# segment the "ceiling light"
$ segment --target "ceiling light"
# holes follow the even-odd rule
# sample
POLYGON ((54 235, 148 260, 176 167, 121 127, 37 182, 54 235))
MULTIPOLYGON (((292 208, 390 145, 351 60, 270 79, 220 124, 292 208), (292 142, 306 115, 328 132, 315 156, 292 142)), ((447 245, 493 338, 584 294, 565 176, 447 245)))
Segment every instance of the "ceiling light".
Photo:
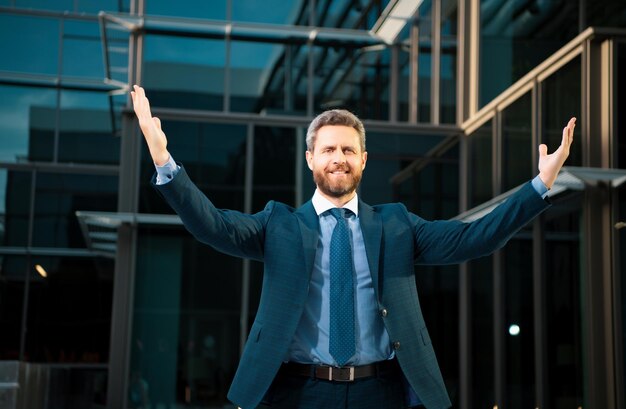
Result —
POLYGON ((36 264, 35 266, 35 270, 38 272, 41 277, 46 278, 48 274, 47 275, 47 271, 39 264, 36 264))

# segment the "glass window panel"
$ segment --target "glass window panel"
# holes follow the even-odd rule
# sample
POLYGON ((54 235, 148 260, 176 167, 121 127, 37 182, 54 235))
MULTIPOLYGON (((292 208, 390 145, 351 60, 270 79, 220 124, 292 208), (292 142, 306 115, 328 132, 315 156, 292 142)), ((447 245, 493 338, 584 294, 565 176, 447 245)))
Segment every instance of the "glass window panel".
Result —
POLYGON ((431 7, 425 4, 418 9, 419 17, 419 41, 418 64, 418 122, 431 123, 431 88, 432 78, 431 74, 432 64, 432 32, 431 7))
MULTIPOLYGON (((130 383, 141 390, 144 385, 150 392, 150 405, 169 407, 176 403, 196 406, 221 407, 227 403, 225 396, 238 362, 239 348, 242 260, 220 254, 208 247, 197 242, 183 228, 150 228, 144 227, 139 229, 130 366, 130 383)), ((141 405, 141 394, 130 393, 129 404, 134 407, 141 405)))
POLYGON ((562 2, 508 2, 504 3, 482 0, 480 12, 481 24, 480 43, 479 104, 481 108, 578 34, 579 2, 574 1, 562 2))
POLYGON ((493 257, 484 257, 469 262, 469 275, 471 290, 471 363, 470 367, 471 373, 471 397, 472 403, 469 407, 480 408, 492 408, 495 403, 495 395, 494 352, 495 348, 494 341, 494 299, 493 276, 493 257))
POLYGON ((468 185, 469 199, 469 207, 470 209, 489 200, 493 197, 492 177, 493 173, 492 153, 493 129, 492 120, 490 120, 470 135, 468 139, 469 147, 469 181, 468 185))
POLYGON ((62 75, 76 77, 87 77, 100 79, 104 77, 104 73, 100 27, 97 20, 91 21, 78 21, 66 20, 63 26, 63 56, 62 75))
POLYGON ((503 269, 505 285, 505 320, 504 324, 505 354, 506 392, 507 408, 518 409, 533 407, 536 401, 535 396, 534 324, 533 309, 533 275, 532 241, 528 239, 519 238, 509 241, 504 249, 502 259, 504 264, 503 269))
POLYGON ((456 123, 456 89, 457 83, 456 79, 457 61, 457 13, 458 9, 456 0, 443 0, 441 7, 442 11, 441 34, 441 40, 442 46, 441 50, 440 95, 440 123, 456 123))
POLYGON ((203 0, 181 0, 177 1, 163 0, 152 0, 146 2, 145 13, 149 15, 185 17, 221 20, 226 20, 226 14, 227 0, 213 0, 209 1, 203 0))
POLYGON ((583 360, 581 301, 581 256, 582 252, 581 241, 582 195, 577 193, 569 195, 558 201, 546 213, 546 272, 550 273, 546 275, 546 320, 548 324, 546 329, 547 361, 547 406, 556 408, 575 407, 583 407, 583 360))
MULTIPOLYGON (((74 0, 77 9, 76 11, 96 14, 101 11, 114 12, 130 12, 129 4, 130 0, 74 0)), ((147 3, 153 3, 151 1, 147 3)))
POLYGON ((29 269, 28 330, 26 340, 26 360, 30 362, 70 363, 108 363, 110 333, 114 263, 112 259, 101 258, 53 257, 38 257, 32 257, 29 269))
POLYGON ((11 56, 0 59, 0 70, 55 75, 58 71, 59 35, 59 23, 56 19, 6 14, 0 14, 0 48, 5 56, 11 56))
POLYGON ((2 234, 2 246, 29 246, 30 219, 32 180, 32 172, 26 172, 9 169, 0 169, 0 215, 2 222, 2 228, 0 233, 2 234))
POLYGON ((26 257, 20 256, 14 256, 0 255, 0 325, 2 329, 2 335, 0 338, 0 360, 20 360, 20 346, 22 330, 23 307, 24 301, 25 276, 27 269, 27 262, 26 257))
MULTIPOLYGON (((621 306, 616 306, 621 309, 621 325, 622 333, 618 335, 618 339, 621 337, 622 346, 621 344, 622 351, 626 351, 626 225, 616 233, 618 246, 616 256, 616 263, 620 270, 616 272, 619 276, 621 281, 621 306)), ((618 209, 618 220, 626 223, 626 186, 622 185, 617 191, 618 209)), ((626 392, 626 354, 622 353, 622 372, 623 388, 626 392)))
POLYGON ((106 407, 108 372, 108 368, 91 368, 80 365, 65 364, 59 365, 58 364, 53 367, 46 367, 49 371, 49 384, 55 386, 47 391, 46 401, 50 408, 80 409, 85 408, 106 407))
POLYGON ((73 0, 57 0, 53 1, 43 0, 14 0, 15 6, 21 8, 30 8, 37 9, 65 11, 69 11, 73 10, 73 0))
MULTIPOLYGON (((163 120, 162 127, 168 138, 168 149, 174 159, 182 164, 192 180, 200 189, 206 193, 216 206, 230 209, 243 210, 247 131, 246 126, 235 125, 198 123, 163 120)), ((140 183, 140 195, 139 212, 146 213, 172 213, 173 211, 150 184, 151 177, 155 172, 154 164, 151 159, 145 143, 143 143, 140 183)))
MULTIPOLYGON (((61 97, 60 130, 57 157, 58 161, 64 162, 98 164, 119 164, 120 138, 113 133, 109 106, 109 99, 106 93, 100 93, 81 91, 62 91, 61 97)), ((30 144, 32 150, 34 142, 30 144)))
POLYGON ((293 25, 303 8, 307 8, 306 1, 294 0, 268 0, 261 2, 254 0, 238 0, 232 2, 232 20, 236 21, 275 24, 293 25))
POLYGON ((532 159, 532 103, 531 94, 527 93, 502 111, 502 187, 501 191, 507 191, 531 179, 535 169, 532 159))
POLYGON ((38 247, 85 247, 86 244, 75 211, 104 211, 115 212, 117 207, 118 181, 117 176, 48 173, 38 172, 36 182, 34 224, 32 245, 38 247))
MULTIPOLYGON (((441 141, 441 137, 429 135, 394 134, 375 132, 369 132, 366 128, 368 158, 367 165, 364 171, 360 191, 363 199, 370 204, 386 203, 400 199, 394 193, 394 187, 389 180, 409 165, 414 161, 422 157, 433 147, 441 141)), ((419 195, 403 198, 409 201, 407 205, 412 208, 409 204, 416 200, 427 199, 419 195)))
POLYGON ((21 162, 33 160, 38 160, 31 157, 31 146, 35 140, 40 140, 49 147, 53 146, 54 130, 54 111, 56 104, 56 91, 52 90, 9 86, 0 86, 0 93, 4 97, 0 99, 0 162, 21 162), (35 114, 42 111, 50 112, 43 117, 35 114))
POLYGON ((296 134, 294 128, 261 127, 254 127, 254 160, 253 183, 253 212, 262 210, 269 200, 275 200, 294 206, 295 200, 296 152, 296 134))
POLYGON ((289 70, 288 74, 292 82, 304 79, 298 77, 298 73, 303 73, 301 69, 294 69, 292 61, 286 61, 293 57, 293 51, 297 51, 295 46, 288 50, 284 44, 269 44, 253 42, 231 41, 230 77, 230 106, 232 111, 245 112, 260 112, 265 109, 275 107, 289 111, 293 110, 293 103, 292 87, 285 83, 285 69, 289 70), (273 100, 269 107, 264 106, 267 98, 273 100), (274 70, 280 70, 282 74, 274 72, 274 70), (277 75, 282 81, 275 79, 277 75))
POLYGON ((624 5, 623 0, 587 0, 585 3, 585 12, 586 22, 585 26, 602 27, 622 27, 626 26, 626 13, 624 13, 624 5))
MULTIPOLYGON (((616 137, 617 139, 617 164, 619 168, 626 169, 626 116, 618 114, 615 117, 617 121, 617 128, 618 132, 616 137)), ((617 89, 616 93, 617 99, 617 107, 622 107, 626 106, 626 81, 618 79, 621 78, 615 74, 617 78, 617 89)), ((626 72, 626 43, 618 43, 617 62, 617 68, 616 72, 626 72)))
POLYGON ((212 110, 223 110, 224 76, 224 70, 226 50, 224 40, 216 40, 148 35, 145 39, 143 74, 143 82, 153 107, 167 107, 212 110))
POLYGON ((545 80, 542 84, 542 121, 541 125, 542 133, 542 143, 547 144, 549 154, 557 149, 561 142, 563 129, 572 116, 577 117, 577 130, 570 151, 570 155, 567 160, 567 166, 582 166, 582 139, 580 130, 584 129, 581 116, 581 102, 582 98, 581 81, 581 58, 577 57, 545 80))

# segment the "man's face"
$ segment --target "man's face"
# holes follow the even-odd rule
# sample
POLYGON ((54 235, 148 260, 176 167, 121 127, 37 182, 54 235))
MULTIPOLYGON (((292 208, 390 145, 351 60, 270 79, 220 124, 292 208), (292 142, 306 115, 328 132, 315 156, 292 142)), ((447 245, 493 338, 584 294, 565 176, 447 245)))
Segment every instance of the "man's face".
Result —
POLYGON ((312 170, 314 181, 322 194, 332 198, 341 198, 353 195, 360 182, 367 158, 367 152, 361 151, 360 139, 357 131, 353 127, 338 125, 327 125, 317 130, 313 152, 307 150, 306 155, 308 166, 312 170))

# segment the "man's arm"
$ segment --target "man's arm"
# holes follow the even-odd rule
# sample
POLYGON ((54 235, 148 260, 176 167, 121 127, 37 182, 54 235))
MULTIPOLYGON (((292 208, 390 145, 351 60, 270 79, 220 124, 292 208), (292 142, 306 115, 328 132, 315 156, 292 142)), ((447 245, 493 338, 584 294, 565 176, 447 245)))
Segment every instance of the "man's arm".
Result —
MULTIPOLYGON (((427 222, 415 215, 410 214, 415 236, 415 247, 416 263, 425 264, 448 264, 461 262, 490 254, 501 247, 520 229, 550 205, 541 198, 541 193, 536 180, 523 186, 523 187, 490 213, 472 223, 464 223, 457 221, 441 221, 427 222)), ((539 147, 539 178, 548 189, 552 187, 562 166, 569 155, 576 119, 572 117, 563 131, 562 143, 553 154, 547 155, 547 146, 543 144, 539 147)))

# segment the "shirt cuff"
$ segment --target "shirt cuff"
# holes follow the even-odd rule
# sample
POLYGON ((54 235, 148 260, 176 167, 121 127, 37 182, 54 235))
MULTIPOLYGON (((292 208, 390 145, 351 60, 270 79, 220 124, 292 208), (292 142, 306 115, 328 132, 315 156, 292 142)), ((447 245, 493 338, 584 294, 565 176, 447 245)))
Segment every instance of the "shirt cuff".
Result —
POLYGON ((168 183, 178 172, 180 168, 176 163, 170 154, 169 160, 162 166, 155 165, 156 170, 157 174, 156 179, 156 185, 162 185, 168 183))
POLYGON ((542 198, 546 198, 548 194, 549 189, 547 187, 540 178, 541 177, 537 176, 531 182, 533 187, 542 198))

